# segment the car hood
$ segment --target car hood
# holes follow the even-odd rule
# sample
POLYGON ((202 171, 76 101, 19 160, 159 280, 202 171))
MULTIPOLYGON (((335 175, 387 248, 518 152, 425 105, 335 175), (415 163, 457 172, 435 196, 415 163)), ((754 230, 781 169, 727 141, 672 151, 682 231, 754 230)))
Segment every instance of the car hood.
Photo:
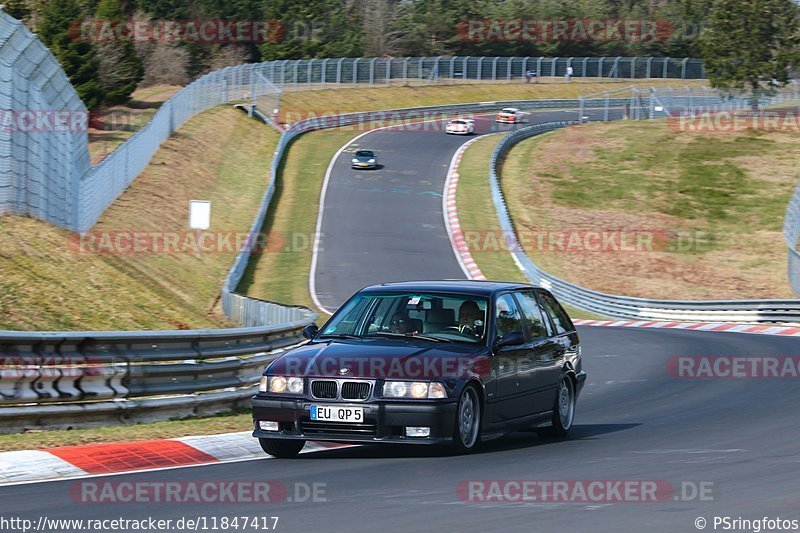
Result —
POLYGON ((395 339, 338 340, 310 343, 291 350, 272 363, 268 369, 270 374, 296 376, 385 379, 440 379, 455 378, 481 371, 486 364, 488 350, 484 346, 455 343, 433 343, 426 341, 395 339))

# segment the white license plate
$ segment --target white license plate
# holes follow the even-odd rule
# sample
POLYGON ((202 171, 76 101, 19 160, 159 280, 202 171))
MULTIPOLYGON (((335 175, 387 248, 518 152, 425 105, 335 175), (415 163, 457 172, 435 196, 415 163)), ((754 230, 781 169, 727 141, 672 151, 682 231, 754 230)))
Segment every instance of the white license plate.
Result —
POLYGON ((311 421, 328 421, 339 422, 364 423, 364 408, 331 406, 316 405, 312 405, 310 415, 311 421))

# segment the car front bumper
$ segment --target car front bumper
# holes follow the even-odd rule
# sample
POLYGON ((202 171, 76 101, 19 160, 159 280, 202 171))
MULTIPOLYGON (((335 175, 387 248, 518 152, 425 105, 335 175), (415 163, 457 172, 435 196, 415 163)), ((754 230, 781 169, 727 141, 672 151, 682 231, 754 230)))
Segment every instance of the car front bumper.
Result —
POLYGON ((277 398, 257 395, 252 398, 254 426, 253 436, 260 438, 329 441, 355 443, 430 444, 451 442, 457 401, 383 402, 328 402, 303 399, 277 398), (365 423, 311 422, 309 408, 313 405, 334 405, 338 407, 356 407, 364 409, 365 423), (430 427, 430 435, 426 437, 405 437, 405 426, 430 427), (265 431, 258 428, 261 420, 279 422, 279 431, 265 431))
POLYGON ((373 169, 377 168, 377 163, 353 163, 351 168, 358 169, 373 169))

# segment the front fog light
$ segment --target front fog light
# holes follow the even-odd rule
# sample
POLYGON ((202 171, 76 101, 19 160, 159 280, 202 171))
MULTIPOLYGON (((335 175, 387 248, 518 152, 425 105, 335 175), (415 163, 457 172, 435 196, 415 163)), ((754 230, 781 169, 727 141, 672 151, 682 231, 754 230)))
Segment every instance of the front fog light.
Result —
POLYGON ((430 437, 430 427, 421 427, 405 426, 405 433, 406 437, 430 437))
POLYGON ((265 421, 261 420, 263 421, 259 421, 259 428, 264 431, 279 431, 279 423, 276 421, 265 421))
POLYGON ((260 380, 259 387, 259 392, 267 392, 268 379, 267 376, 262 376, 260 380))

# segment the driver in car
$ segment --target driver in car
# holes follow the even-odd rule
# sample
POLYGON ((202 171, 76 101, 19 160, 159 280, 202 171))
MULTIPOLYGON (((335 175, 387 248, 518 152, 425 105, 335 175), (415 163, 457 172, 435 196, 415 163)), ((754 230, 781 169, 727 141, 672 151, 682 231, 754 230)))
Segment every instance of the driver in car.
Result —
POLYGON ((459 312, 459 321, 458 330, 460 333, 479 336, 483 327, 482 313, 477 303, 473 300, 467 300, 460 305, 459 312))

